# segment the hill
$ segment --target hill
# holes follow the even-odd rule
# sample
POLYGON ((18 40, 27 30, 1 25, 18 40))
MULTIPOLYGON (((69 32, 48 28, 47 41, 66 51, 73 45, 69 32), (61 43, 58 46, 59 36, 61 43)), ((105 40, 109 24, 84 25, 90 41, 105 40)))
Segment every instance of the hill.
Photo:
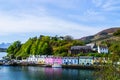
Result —
POLYGON ((7 48, 12 44, 8 43, 1 43, 0 46, 0 48, 7 48))
POLYGON ((120 29, 120 27, 116 27, 118 28, 111 28, 103 30, 94 35, 90 36, 83 37, 79 40, 82 40, 86 42, 87 43, 96 42, 100 42, 106 40, 120 40, 119 37, 120 39, 120 37, 114 36, 113 37, 113 33, 120 29))
POLYGON ((23 44, 22 45, 20 41, 16 41, 12 44, 11 44, 7 50, 8 56, 13 55, 12 57, 14 58, 17 57, 28 57, 30 55, 47 55, 62 56, 70 56, 70 54, 68 54, 68 50, 69 50, 71 46, 76 45, 84 45, 84 42, 79 40, 75 40, 71 38, 73 37, 69 36, 59 36, 61 37, 56 36, 52 37, 53 36, 48 36, 40 35, 40 37, 36 37, 30 38, 23 44))

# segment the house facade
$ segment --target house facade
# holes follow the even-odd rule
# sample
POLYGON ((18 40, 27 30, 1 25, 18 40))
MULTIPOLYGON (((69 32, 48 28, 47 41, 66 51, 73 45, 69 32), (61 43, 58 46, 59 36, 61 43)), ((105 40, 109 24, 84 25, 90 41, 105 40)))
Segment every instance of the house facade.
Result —
POLYGON ((103 63, 106 64, 108 62, 109 58, 101 57, 94 57, 94 64, 98 65, 99 64, 103 63))
POLYGON ((37 59, 38 55, 31 55, 27 58, 27 62, 32 63, 37 63, 38 61, 38 57, 37 59))
POLYGON ((60 57, 55 57, 53 58, 54 64, 62 64, 62 58, 60 57))
POLYGON ((99 44, 98 49, 98 53, 108 53, 108 47, 104 46, 100 46, 99 44))
POLYGON ((62 64, 62 58, 60 57, 48 56, 45 58, 45 63, 48 64, 52 65, 53 64, 62 64))
POLYGON ((81 65, 83 65, 88 66, 86 65, 90 66, 88 65, 93 65, 94 59, 94 57, 85 56, 81 56, 80 58, 79 56, 79 64, 81 65))
POLYGON ((53 56, 47 56, 45 59, 45 64, 50 64, 51 66, 54 62, 53 63, 53 59, 54 61, 53 56))
POLYGON ((42 55, 38 57, 38 64, 45 64, 45 60, 47 56, 46 55, 42 55))
POLYGON ((30 63, 43 64, 51 65, 55 64, 59 64, 62 65, 60 64, 67 65, 80 65, 89 66, 94 64, 107 63, 108 59, 107 58, 95 57, 91 56, 87 56, 73 57, 59 57, 51 56, 47 56, 43 55, 45 56, 35 55, 31 55, 25 60, 30 63))
POLYGON ((62 64, 71 65, 76 65, 80 62, 78 62, 78 57, 63 57, 62 60, 62 64))

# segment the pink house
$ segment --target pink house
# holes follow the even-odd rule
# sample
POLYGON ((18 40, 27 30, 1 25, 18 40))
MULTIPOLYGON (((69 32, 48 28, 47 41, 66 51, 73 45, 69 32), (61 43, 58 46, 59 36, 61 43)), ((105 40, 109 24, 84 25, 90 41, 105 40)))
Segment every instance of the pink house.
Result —
POLYGON ((54 57, 54 63, 57 64, 62 64, 62 58, 60 57, 54 57))
POLYGON ((51 64, 49 65, 54 64, 62 64, 62 59, 63 58, 59 57, 48 56, 47 58, 46 56, 45 63, 47 64, 51 64))
POLYGON ((54 63, 53 60, 54 60, 53 56, 49 56, 45 58, 45 63, 48 64, 53 64, 54 63))

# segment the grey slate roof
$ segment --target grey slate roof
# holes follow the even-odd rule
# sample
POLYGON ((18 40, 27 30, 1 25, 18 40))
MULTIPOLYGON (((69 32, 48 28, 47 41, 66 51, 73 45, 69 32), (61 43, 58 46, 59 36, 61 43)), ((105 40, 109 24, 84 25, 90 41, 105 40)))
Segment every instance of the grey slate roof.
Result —
POLYGON ((91 47, 89 46, 72 46, 71 49, 91 49, 91 47))

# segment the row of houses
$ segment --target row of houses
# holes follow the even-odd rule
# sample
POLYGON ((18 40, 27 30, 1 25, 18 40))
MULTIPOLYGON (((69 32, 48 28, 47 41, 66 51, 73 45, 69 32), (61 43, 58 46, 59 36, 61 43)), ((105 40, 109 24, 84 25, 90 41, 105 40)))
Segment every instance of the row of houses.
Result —
POLYGON ((103 53, 108 53, 108 47, 107 46, 99 45, 97 47, 97 45, 93 43, 91 44, 86 44, 86 46, 72 46, 69 51, 69 53, 73 54, 86 53, 94 52, 103 53))
MULTIPOLYGON (((25 60, 30 63, 43 64, 50 64, 48 65, 56 64, 71 65, 79 65, 77 64, 82 65, 91 65, 100 63, 101 59, 102 58, 85 56, 77 57, 57 57, 51 56, 41 55, 43 56, 37 55, 31 55, 25 60)), ((108 61, 104 58, 105 59, 102 59, 102 62, 106 63, 104 62, 108 61)))

